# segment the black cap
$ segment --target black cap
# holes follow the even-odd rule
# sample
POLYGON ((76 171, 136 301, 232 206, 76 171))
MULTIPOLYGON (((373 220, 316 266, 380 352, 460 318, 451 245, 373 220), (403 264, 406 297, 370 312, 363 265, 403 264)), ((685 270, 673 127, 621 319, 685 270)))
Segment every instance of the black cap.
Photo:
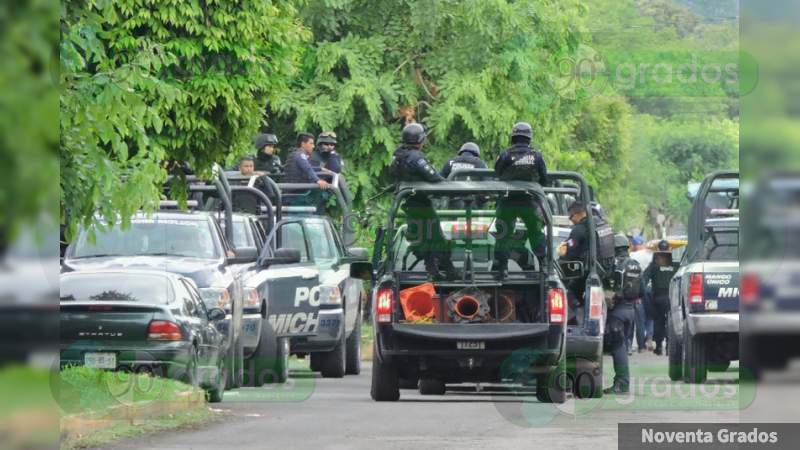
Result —
POLYGON ((472 154, 477 157, 480 156, 480 150, 478 146, 478 145, 473 142, 467 142, 462 145, 457 153, 459 155, 465 152, 473 153, 472 154))
POLYGON ((579 201, 574 201, 576 202, 571 203, 568 208, 568 213, 573 214, 581 212, 586 212, 586 206, 583 202, 579 201))
POLYGON ((426 133, 425 129, 421 124, 417 123, 410 123, 403 128, 401 136, 401 139, 404 144, 408 144, 417 145, 422 144, 426 137, 426 133))
POLYGON ((264 146, 269 145, 277 145, 278 141, 277 137, 273 134, 258 134, 254 139, 254 145, 256 150, 261 150, 264 146))
POLYGON ((617 248, 629 248, 630 244, 630 243, 628 239, 624 234, 618 233, 614 235, 614 247, 617 248))
POLYGON ((665 251, 669 251, 670 247, 668 241, 663 239, 658 242, 657 246, 658 250, 663 252, 665 251))
POLYGON ((527 139, 527 141, 531 141, 533 138, 533 132, 532 128, 530 124, 526 122, 518 122, 512 127, 511 136, 511 140, 514 141, 520 138, 527 139))

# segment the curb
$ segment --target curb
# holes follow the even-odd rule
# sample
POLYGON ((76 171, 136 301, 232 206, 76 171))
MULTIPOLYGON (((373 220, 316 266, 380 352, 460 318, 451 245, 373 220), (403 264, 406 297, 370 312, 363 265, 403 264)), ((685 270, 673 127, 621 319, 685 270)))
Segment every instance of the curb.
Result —
POLYGON ((177 394, 175 400, 158 400, 132 403, 128 405, 119 405, 111 407, 103 411, 67 415, 61 417, 60 426, 60 432, 62 441, 66 439, 74 439, 123 423, 131 425, 139 425, 149 420, 153 420, 162 417, 192 410, 205 406, 205 392, 198 389, 177 394))

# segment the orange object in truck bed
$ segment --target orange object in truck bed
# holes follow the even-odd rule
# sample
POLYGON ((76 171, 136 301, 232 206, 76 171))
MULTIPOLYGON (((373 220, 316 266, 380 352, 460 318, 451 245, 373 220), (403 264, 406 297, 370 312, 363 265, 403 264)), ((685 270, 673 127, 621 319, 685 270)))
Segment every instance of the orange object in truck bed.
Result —
POLYGON ((414 287, 403 289, 399 292, 400 300, 404 315, 406 320, 411 322, 420 321, 439 320, 440 316, 440 306, 438 297, 433 284, 429 282, 414 287))

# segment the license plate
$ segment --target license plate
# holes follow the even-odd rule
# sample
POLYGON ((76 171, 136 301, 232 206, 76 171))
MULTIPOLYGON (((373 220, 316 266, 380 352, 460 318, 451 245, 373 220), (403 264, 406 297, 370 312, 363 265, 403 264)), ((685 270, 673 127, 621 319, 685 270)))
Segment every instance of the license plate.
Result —
POLYGON ((84 363, 86 367, 94 368, 107 369, 116 369, 117 364, 116 359, 116 353, 93 353, 86 353, 84 359, 84 363))
POLYGON ((457 349, 462 350, 481 350, 485 349, 485 341, 457 341, 457 349))
POLYGON ((716 300, 706 300, 705 303, 705 309, 708 310, 717 310, 718 308, 718 301, 716 300))

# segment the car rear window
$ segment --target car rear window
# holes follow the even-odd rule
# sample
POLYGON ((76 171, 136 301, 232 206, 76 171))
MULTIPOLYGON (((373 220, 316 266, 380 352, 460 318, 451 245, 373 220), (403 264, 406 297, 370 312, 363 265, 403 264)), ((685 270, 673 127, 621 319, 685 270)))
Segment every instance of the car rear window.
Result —
POLYGON ((172 296, 172 290, 168 279, 162 276, 155 275, 114 273, 114 274, 104 273, 100 274, 74 274, 62 277, 60 283, 60 301, 123 301, 138 302, 150 304, 167 304, 171 302, 172 296))

